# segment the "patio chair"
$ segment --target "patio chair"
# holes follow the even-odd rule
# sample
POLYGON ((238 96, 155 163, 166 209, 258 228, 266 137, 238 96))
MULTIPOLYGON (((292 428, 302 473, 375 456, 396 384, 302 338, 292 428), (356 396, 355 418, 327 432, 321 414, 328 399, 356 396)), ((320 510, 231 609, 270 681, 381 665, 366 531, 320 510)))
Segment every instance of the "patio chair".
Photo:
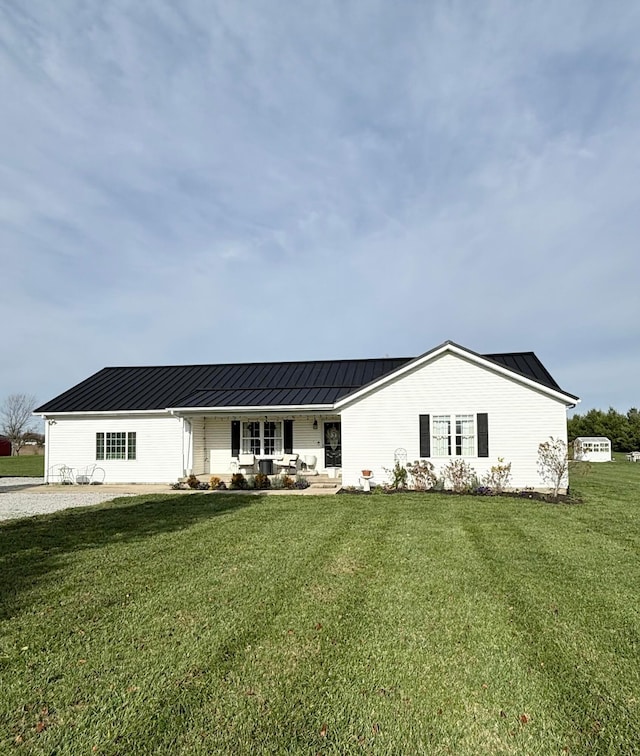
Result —
POLYGON ((80 485, 97 485, 104 482, 105 474, 105 470, 95 464, 91 464, 78 470, 75 476, 75 482, 80 485))
POLYGON ((253 473, 255 469, 255 454, 239 454, 238 461, 238 467, 240 472, 244 474, 249 473, 253 473))
POLYGON ((288 473, 293 471, 294 475, 297 471, 297 463, 299 456, 296 452, 296 454, 288 453, 290 454, 284 454, 282 458, 274 460, 274 465, 278 468, 280 473, 288 473))
POLYGON ((97 465, 93 464, 87 466, 83 468, 79 468, 76 473, 75 478, 76 484, 81 485, 86 485, 90 484, 93 473, 97 465))

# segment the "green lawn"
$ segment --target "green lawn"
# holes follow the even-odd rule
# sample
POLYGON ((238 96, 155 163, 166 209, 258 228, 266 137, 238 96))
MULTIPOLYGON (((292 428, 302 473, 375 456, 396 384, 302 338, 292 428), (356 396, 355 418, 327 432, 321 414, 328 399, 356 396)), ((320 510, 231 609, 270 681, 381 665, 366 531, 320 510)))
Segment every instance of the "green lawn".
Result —
POLYGON ((24 455, 26 456, 8 457, 0 457, 0 477, 44 477, 44 455, 24 455))
POLYGON ((378 754, 632 754, 640 742, 640 465, 619 462, 595 466, 590 477, 575 477, 574 486, 586 501, 573 507, 513 499, 427 495, 305 497, 196 494, 121 499, 107 506, 0 524, 0 752, 39 754, 373 753, 378 754))

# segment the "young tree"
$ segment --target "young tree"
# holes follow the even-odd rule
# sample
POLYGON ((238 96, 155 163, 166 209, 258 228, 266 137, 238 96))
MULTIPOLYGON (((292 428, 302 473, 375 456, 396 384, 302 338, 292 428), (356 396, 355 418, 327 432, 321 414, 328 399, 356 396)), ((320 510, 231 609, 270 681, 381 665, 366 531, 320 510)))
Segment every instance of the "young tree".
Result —
POLYGON ((549 441, 539 444, 538 451, 538 460, 537 465, 540 476, 544 482, 550 484, 553 488, 553 498, 557 499, 560 487, 567 478, 568 474, 568 457, 566 444, 560 439, 550 437, 549 441))
POLYGON ((24 445, 25 441, 24 435, 31 430, 32 411, 36 403, 34 395, 18 394, 10 394, 0 407, 0 430, 10 441, 12 445, 12 455, 15 456, 24 445))

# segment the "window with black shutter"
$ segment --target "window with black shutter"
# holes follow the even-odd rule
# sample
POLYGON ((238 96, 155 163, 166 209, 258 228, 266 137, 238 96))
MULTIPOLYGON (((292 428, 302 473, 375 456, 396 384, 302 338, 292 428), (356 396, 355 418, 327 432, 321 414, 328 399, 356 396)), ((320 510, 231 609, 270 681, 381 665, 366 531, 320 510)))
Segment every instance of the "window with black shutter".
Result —
POLYGON ((420 458, 427 458, 431 456, 430 437, 430 418, 429 414, 419 415, 419 440, 420 458))
POLYGON ((238 457, 240 453, 240 421, 234 420, 231 423, 231 448, 233 457, 238 457))

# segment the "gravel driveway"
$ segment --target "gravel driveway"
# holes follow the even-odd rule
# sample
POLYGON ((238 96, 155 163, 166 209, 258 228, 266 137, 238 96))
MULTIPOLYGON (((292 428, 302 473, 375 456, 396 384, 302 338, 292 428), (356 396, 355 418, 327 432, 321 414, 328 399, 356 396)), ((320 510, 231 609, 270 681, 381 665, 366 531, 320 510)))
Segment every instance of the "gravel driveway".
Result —
POLYGON ((43 478, 13 478, 1 477, 0 482, 0 520, 5 520, 30 516, 58 511, 66 508, 88 506, 110 500, 123 495, 135 495, 130 493, 99 492, 94 490, 87 490, 88 487, 57 487, 51 492, 45 492, 44 482, 43 478))

